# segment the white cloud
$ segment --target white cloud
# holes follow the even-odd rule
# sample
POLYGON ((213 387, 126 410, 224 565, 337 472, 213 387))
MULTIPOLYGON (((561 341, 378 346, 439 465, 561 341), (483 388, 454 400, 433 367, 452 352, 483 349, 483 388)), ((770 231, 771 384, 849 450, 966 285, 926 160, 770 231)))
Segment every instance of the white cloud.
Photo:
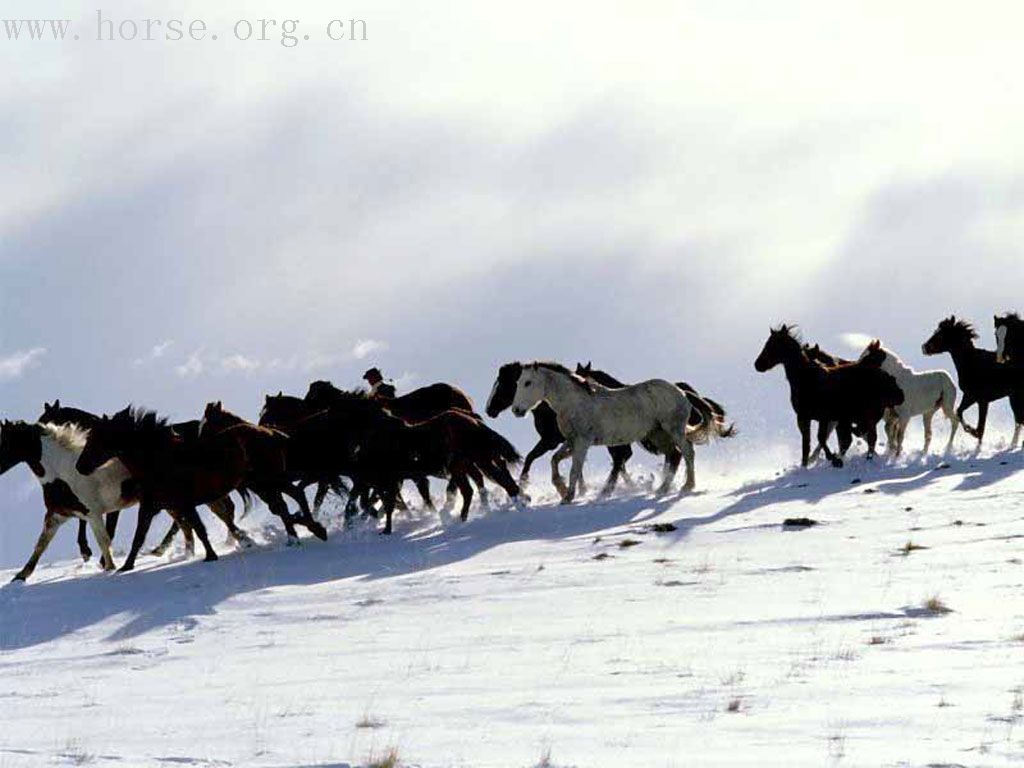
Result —
POLYGON ((204 371, 204 365, 200 350, 192 353, 184 363, 175 367, 175 371, 180 378, 196 378, 204 371))
POLYGON ((861 351, 875 339, 871 336, 857 332, 842 333, 840 337, 842 341, 848 348, 861 351))
POLYGON ((352 350, 352 356, 357 360, 361 360, 375 352, 386 350, 388 346, 386 342, 370 339, 358 340, 352 350))
POLYGON ((22 350, 0 358, 0 381, 7 381, 19 378, 28 370, 39 365, 41 357, 45 355, 47 350, 41 346, 27 350, 22 350))
POLYGON ((261 362, 254 358, 238 353, 236 353, 222 358, 220 362, 221 369, 225 372, 239 372, 248 373, 256 370, 261 367, 261 362))
POLYGON ((147 354, 134 359, 131 364, 135 368, 139 368, 152 361, 162 359, 174 342, 168 339, 154 345, 147 354))

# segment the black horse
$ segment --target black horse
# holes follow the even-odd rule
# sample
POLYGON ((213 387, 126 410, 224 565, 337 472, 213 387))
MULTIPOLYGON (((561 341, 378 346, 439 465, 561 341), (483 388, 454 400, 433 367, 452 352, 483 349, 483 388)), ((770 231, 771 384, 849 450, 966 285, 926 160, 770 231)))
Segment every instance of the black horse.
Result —
POLYGON ((994 351, 976 348, 974 344, 977 334, 972 325, 952 315, 940 322, 934 333, 922 346, 924 355, 951 354, 957 373, 959 386, 963 394, 956 413, 965 431, 977 438, 979 450, 982 443, 990 403, 1008 397, 1014 417, 1016 427, 1011 447, 1015 447, 1024 423, 1024 364, 1000 364, 994 351), (978 423, 976 428, 968 425, 963 418, 964 412, 974 404, 978 404, 978 423))
POLYGON ((855 426, 863 433, 868 444, 868 458, 874 455, 877 438, 877 424, 887 408, 902 404, 904 396, 892 376, 882 371, 873 363, 854 363, 826 368, 808 357, 794 331, 787 324, 772 330, 753 367, 759 372, 765 372, 780 364, 784 366, 791 393, 791 403, 796 414, 802 439, 801 460, 804 467, 809 464, 811 420, 818 421, 818 444, 833 465, 839 467, 843 466, 842 455, 851 442, 850 429, 855 426), (826 446, 832 423, 838 425, 841 453, 835 454, 826 446))

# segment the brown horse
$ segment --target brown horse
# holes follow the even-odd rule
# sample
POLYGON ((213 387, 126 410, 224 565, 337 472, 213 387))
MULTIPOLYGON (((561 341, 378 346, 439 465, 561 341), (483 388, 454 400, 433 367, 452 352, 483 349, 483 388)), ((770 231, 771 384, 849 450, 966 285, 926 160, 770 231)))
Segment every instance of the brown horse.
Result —
POLYGON ((76 463, 76 470, 87 476, 112 458, 118 457, 128 470, 140 500, 138 521, 130 553, 120 570, 131 571, 154 517, 160 510, 173 510, 195 530, 205 549, 207 561, 217 560, 217 555, 210 543, 205 527, 196 510, 196 506, 218 500, 244 485, 249 464, 242 436, 238 431, 231 430, 209 435, 199 435, 193 440, 183 439, 168 423, 151 411, 129 407, 111 417, 103 416, 90 430, 85 446, 76 463))
POLYGON ((320 539, 326 540, 327 534, 323 526, 313 518, 304 493, 292 486, 287 465, 287 445, 289 438, 286 433, 272 428, 256 425, 224 409, 220 401, 207 403, 199 430, 200 437, 232 432, 241 439, 247 455, 248 462, 245 485, 255 493, 284 524, 291 544, 296 543, 298 539, 293 523, 298 522, 320 539), (300 515, 294 519, 289 513, 282 494, 287 494, 299 504, 300 515))

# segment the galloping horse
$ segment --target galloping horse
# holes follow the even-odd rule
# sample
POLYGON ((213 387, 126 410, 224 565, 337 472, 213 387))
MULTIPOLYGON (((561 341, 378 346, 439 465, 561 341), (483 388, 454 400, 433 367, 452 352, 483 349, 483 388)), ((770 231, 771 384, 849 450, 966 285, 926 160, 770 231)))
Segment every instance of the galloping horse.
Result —
POLYGON ((802 439, 801 450, 802 467, 808 466, 810 455, 810 426, 812 420, 818 421, 818 445, 835 467, 843 466, 842 454, 849 445, 851 427, 856 426, 864 434, 868 444, 868 457, 873 456, 877 435, 877 424, 882 418, 886 409, 903 403, 904 397, 892 376, 882 371, 873 363, 857 363, 826 367, 809 359, 794 331, 787 324, 771 330, 769 337, 753 366, 759 372, 765 372, 781 364, 784 368, 791 392, 791 403, 796 414, 802 439), (833 424, 839 424, 840 454, 833 454, 826 444, 833 424))
POLYGON ((127 467, 139 496, 139 517, 130 553, 120 570, 131 571, 154 516, 162 509, 172 510, 194 529, 205 549, 207 561, 217 560, 217 555, 210 543, 204 524, 196 511, 196 506, 216 500, 243 486, 248 466, 248 460, 240 434, 234 429, 185 441, 168 423, 153 412, 129 407, 111 417, 104 416, 90 431, 74 467, 82 474, 91 475, 113 458, 118 458, 127 467))
MULTIPOLYGON (((736 435, 735 426, 725 424, 725 409, 716 401, 699 394, 696 389, 686 382, 675 382, 676 386, 686 395, 693 407, 690 414, 689 425, 695 427, 706 421, 715 422, 718 437, 730 438, 736 435)), ((586 365, 577 364, 575 373, 588 381, 593 381, 609 389, 620 389, 627 385, 604 371, 594 368, 589 360, 586 365)), ((620 474, 629 479, 626 473, 625 460, 618 464, 614 464, 605 486, 601 492, 601 497, 609 494, 614 488, 620 474)), ((639 443, 644 449, 655 455, 659 454, 658 446, 650 439, 646 438, 639 443)), ((632 456, 632 447, 626 446, 629 452, 626 460, 632 456)))
POLYGON ((906 429, 912 417, 921 416, 924 428, 924 438, 923 455, 928 453, 932 437, 932 418, 940 409, 950 422, 950 435, 945 449, 947 453, 951 450, 959 425, 955 412, 957 388, 947 371, 937 370, 918 372, 907 365, 892 351, 882 346, 880 340, 873 340, 861 354, 861 362, 877 355, 882 370, 892 376, 904 395, 904 403, 886 411, 885 419, 889 454, 897 456, 901 454, 906 429))
POLYGON ((962 394, 961 402, 957 410, 957 416, 966 432, 978 439, 978 450, 982 444, 990 403, 1008 396, 1015 421, 1015 430, 1011 444, 1011 449, 1015 447, 1024 423, 1024 365, 999 364, 995 351, 976 348, 974 344, 977 334, 972 325, 952 315, 940 322, 934 333, 921 347, 924 355, 935 355, 948 352, 952 356, 962 394), (978 424, 976 428, 967 424, 963 417, 965 411, 974 404, 978 404, 978 424))
POLYGON ((651 437, 666 456, 665 476, 658 492, 663 494, 669 490, 681 456, 685 460, 687 477, 683 489, 691 490, 695 483, 693 443, 705 441, 713 431, 713 424, 709 421, 696 428, 688 425, 692 407, 686 395, 671 382, 655 379, 613 390, 583 379, 557 363, 535 362, 522 364, 512 405, 514 415, 521 417, 545 401, 555 413, 559 430, 565 437, 565 442, 552 457, 552 480, 561 494, 563 503, 571 503, 581 478, 587 451, 593 445, 626 445, 651 437), (573 459, 567 487, 558 472, 558 463, 569 456, 573 459))

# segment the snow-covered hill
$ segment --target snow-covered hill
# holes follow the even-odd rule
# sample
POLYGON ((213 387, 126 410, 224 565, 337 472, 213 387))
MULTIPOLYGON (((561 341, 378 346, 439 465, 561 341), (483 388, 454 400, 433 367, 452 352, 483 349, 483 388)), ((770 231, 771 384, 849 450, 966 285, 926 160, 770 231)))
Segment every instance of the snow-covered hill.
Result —
POLYGON ((111 577, 71 561, 42 567, 30 584, 0 590, 0 766, 81 765, 356 766, 393 756, 413 766, 999 765, 1021 760, 1024 750, 1024 462, 1019 453, 891 465, 856 460, 846 469, 700 476, 701 494, 658 500, 642 495, 562 507, 541 498, 525 511, 498 510, 443 527, 433 517, 403 518, 389 540, 365 527, 287 549, 269 524, 259 549, 228 553, 216 564, 145 558, 136 573, 111 577), (784 530, 785 518, 811 517, 818 525, 784 530))

